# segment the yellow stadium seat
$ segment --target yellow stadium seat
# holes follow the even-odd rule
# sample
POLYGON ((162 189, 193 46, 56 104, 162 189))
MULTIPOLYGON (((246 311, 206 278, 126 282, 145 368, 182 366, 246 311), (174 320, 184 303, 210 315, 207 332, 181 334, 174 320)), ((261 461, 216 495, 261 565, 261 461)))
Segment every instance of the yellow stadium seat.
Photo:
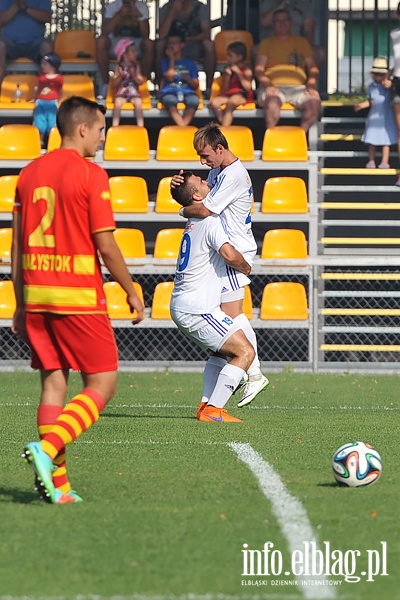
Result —
POLYGON ((129 228, 119 228, 114 231, 115 239, 127 264, 132 263, 137 264, 141 262, 139 259, 145 259, 146 255, 145 239, 142 231, 137 229, 129 228))
MULTIPOLYGON (((196 110, 200 110, 204 108, 204 100, 202 92, 200 88, 200 86, 199 86, 194 90, 193 90, 199 98, 199 102, 198 109, 196 110)), ((178 102, 177 107, 178 110, 183 110, 187 107, 186 106, 183 102, 178 102)), ((160 99, 157 103, 157 107, 159 110, 163 110, 165 108, 161 100, 160 99)), ((161 83, 160 88, 163 87, 161 83)))
POLYGON ((129 176, 115 176, 109 178, 109 182, 111 194, 111 205, 114 213, 148 213, 148 190, 146 181, 143 177, 129 176))
POLYGON ((249 320, 251 320, 253 316, 253 305, 251 291, 249 286, 248 285, 244 287, 243 312, 249 320))
POLYGON ((15 192, 18 179, 19 175, 5 175, 0 177, 0 212, 12 212, 14 203, 15 192))
POLYGON ((18 72, 22 72, 25 68, 28 70, 34 70, 38 72, 39 68, 38 64, 27 57, 20 57, 7 63, 7 72, 13 73, 14 69, 13 67, 17 66, 17 68, 18 72), (21 70, 18 66, 20 64, 21 70))
POLYGON ((171 319, 170 310, 170 305, 171 297, 174 285, 174 282, 161 282, 156 285, 154 292, 151 313, 151 319, 171 319))
POLYGON ((31 160, 41 155, 41 145, 39 131, 35 126, 28 124, 5 124, 0 127, 0 160, 31 160))
POLYGON ((9 280, 0 281, 0 319, 12 319, 16 308, 16 304, 14 288, 13 282, 9 280))
POLYGON ((148 133, 146 128, 135 125, 120 125, 116 127, 110 127, 107 132, 105 141, 103 158, 107 161, 146 161, 150 159, 150 145, 148 133))
POLYGON ((308 201, 306 185, 303 179, 296 177, 272 177, 265 182, 263 192, 261 206, 261 212, 266 213, 308 213, 308 201))
POLYGON ((169 259, 177 259, 184 229, 182 228, 177 228, 173 229, 163 229, 158 231, 156 238, 154 248, 154 258, 169 259))
POLYGON ((222 30, 215 35, 214 45, 216 56, 216 62, 219 64, 227 62, 227 48, 230 43, 239 41, 245 44, 247 51, 246 61, 251 61, 251 53, 254 43, 253 37, 250 32, 243 30, 222 30))
POLYGON ((307 320, 308 316, 308 308, 306 291, 304 286, 300 283, 286 282, 277 282, 267 284, 263 291, 260 313, 260 318, 264 320, 307 320))
POLYGON ((10 74, 5 76, 1 84, 0 103, 0 108, 25 109, 23 110, 31 109, 33 112, 34 106, 34 102, 28 102, 34 98, 34 88, 37 82, 37 75, 33 74, 27 74, 19 73, 17 74, 10 74), (21 101, 16 103, 14 100, 14 95, 16 90, 17 84, 19 84, 19 88, 22 92, 21 101))
POLYGON ((262 151, 262 160, 271 161, 308 161, 308 156, 306 134, 302 128, 298 126, 275 126, 266 130, 264 135, 262 151))
POLYGON ((252 131, 249 127, 240 125, 231 125, 229 126, 220 127, 221 131, 228 141, 229 149, 242 161, 254 161, 254 141, 252 131))
POLYGON ((156 155, 156 159, 162 161, 198 161, 198 156, 193 146, 193 140, 197 127, 191 125, 183 126, 172 125, 170 126, 165 126, 160 129, 157 144, 156 155))
MULTIPOLYGON (((221 89, 223 78, 222 76, 219 76, 214 79, 212 83, 211 90, 210 101, 215 97, 221 95, 222 93, 221 89)), ((254 101, 252 102, 245 102, 237 107, 236 110, 252 110, 256 109, 256 105, 254 101)), ((220 107, 224 108, 226 105, 224 104, 220 107)))
POLYGON ((12 235, 12 228, 2 228, 0 231, 0 263, 11 263, 11 257, 12 235))
POLYGON ((181 207, 172 197, 170 191, 170 184, 172 177, 163 177, 159 182, 156 195, 155 206, 155 213, 178 213, 181 207))
MULTIPOLYGON (((126 293, 120 285, 120 284, 114 281, 112 281, 103 283, 103 287, 106 298, 108 315, 110 319, 121 320, 131 320, 137 316, 137 311, 135 310, 132 314, 126 299, 126 293)), ((132 282, 137 293, 143 304, 144 302, 143 290, 140 284, 136 282, 132 282)))
POLYGON ((56 149, 60 148, 61 142, 61 137, 59 131, 57 127, 53 127, 51 130, 48 138, 47 149, 48 152, 56 149))
MULTIPOLYGON (((143 83, 139 87, 140 94, 142 99, 142 106, 143 110, 149 110, 152 106, 150 93, 148 85, 148 81, 145 77, 143 83)), ((107 90, 106 105, 107 109, 113 110, 114 106, 114 83, 112 78, 110 78, 109 83, 107 90)), ((127 102, 122 106, 122 110, 134 110, 133 104, 131 102, 127 102)))
POLYGON ((276 229, 267 231, 263 239, 261 254, 261 259, 307 258, 308 254, 307 249, 307 243, 305 234, 301 230, 289 229, 276 229))
POLYGON ((62 101, 72 96, 81 96, 89 100, 95 101, 95 92, 93 78, 87 75, 81 74, 63 74, 64 80, 60 101, 62 101))
POLYGON ((90 30, 80 29, 71 29, 58 31, 55 39, 54 49, 55 53, 59 55, 63 63, 77 63, 77 65, 85 63, 96 63, 96 45, 94 33, 90 30), (82 53, 88 55, 82 57, 82 53))

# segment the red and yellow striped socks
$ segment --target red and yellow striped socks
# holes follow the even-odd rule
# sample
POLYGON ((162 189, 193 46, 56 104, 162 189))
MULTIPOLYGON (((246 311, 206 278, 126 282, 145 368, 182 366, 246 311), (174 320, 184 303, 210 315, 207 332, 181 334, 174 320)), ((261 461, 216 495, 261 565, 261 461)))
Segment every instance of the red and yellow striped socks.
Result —
MULTIPOLYGON (((63 411, 63 407, 56 405, 41 405, 38 407, 37 418, 37 425, 40 438, 41 439, 52 429, 58 417, 63 411)), ((55 487, 64 493, 68 492, 72 489, 67 477, 66 464, 66 451, 64 446, 52 462, 58 467, 53 473, 53 482, 55 487)))
POLYGON ((75 396, 61 411, 50 430, 43 437, 41 441, 42 449, 51 457, 53 461, 64 447, 73 441, 96 422, 105 405, 105 402, 98 392, 87 388, 75 396))

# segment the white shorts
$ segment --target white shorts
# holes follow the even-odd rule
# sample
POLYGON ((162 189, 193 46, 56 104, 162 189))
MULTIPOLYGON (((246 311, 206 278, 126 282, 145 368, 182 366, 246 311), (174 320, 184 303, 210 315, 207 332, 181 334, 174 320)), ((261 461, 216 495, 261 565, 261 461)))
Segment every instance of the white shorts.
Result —
POLYGON ((179 329, 190 339, 204 349, 218 352, 228 338, 241 328, 234 323, 232 319, 218 307, 212 313, 204 314, 194 314, 174 310, 172 307, 170 311, 172 319, 179 329))
POLYGON ((244 287, 252 282, 248 277, 241 272, 227 265, 226 268, 226 273, 221 279, 221 302, 228 302, 243 299, 244 297, 244 287))
MULTIPOLYGON (((277 95, 281 102, 283 104, 287 102, 297 107, 301 107, 306 99, 311 97, 305 93, 305 85, 291 86, 276 86, 279 91, 277 95)), ((265 88, 260 86, 257 91, 257 100, 259 106, 263 107, 266 99, 265 88)))

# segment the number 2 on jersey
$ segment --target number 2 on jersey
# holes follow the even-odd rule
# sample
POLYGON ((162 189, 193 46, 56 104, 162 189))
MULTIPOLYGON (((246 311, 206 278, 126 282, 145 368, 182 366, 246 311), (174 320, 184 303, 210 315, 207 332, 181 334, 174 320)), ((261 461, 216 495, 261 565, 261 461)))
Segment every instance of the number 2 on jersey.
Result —
POLYGON ((48 234, 45 232, 49 229, 53 222, 55 213, 55 204, 56 198, 55 191, 49 187, 45 186, 41 187, 35 188, 33 196, 33 204, 43 199, 46 203, 46 211, 36 229, 29 235, 28 242, 29 246, 53 248, 55 247, 55 236, 52 234, 48 234))

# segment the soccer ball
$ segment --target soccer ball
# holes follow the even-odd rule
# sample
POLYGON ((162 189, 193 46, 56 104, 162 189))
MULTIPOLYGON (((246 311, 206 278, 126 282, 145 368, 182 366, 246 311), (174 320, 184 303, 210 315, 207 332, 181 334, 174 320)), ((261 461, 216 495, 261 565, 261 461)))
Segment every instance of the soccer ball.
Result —
POLYGON ((340 447, 335 453, 332 462, 333 473, 336 480, 341 484, 351 487, 355 487, 371 485, 377 481, 381 475, 382 469, 382 461, 379 453, 370 445, 363 442, 351 442, 340 447))

